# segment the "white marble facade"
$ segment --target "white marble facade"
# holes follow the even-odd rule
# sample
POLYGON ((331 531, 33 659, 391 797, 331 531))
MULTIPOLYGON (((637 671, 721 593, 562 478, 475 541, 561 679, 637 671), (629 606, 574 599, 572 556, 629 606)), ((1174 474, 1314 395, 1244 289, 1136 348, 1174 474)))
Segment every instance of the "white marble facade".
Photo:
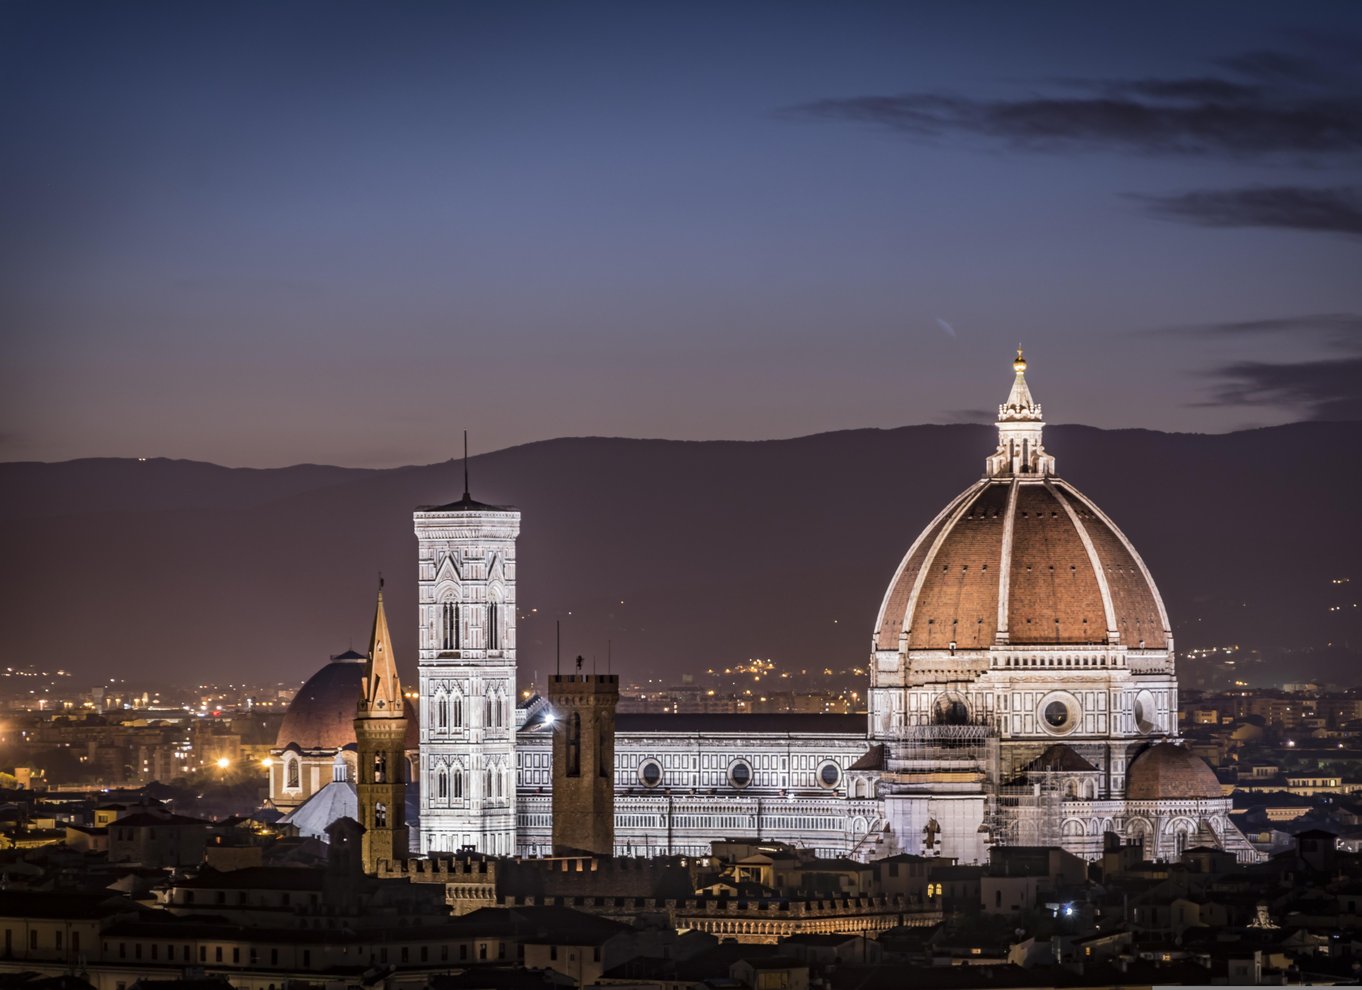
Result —
POLYGON ((505 855, 516 853, 516 542, 521 514, 515 509, 476 503, 465 493, 463 500, 443 506, 422 507, 413 514, 419 557, 420 829, 419 850, 425 853, 473 848, 488 854, 505 855))

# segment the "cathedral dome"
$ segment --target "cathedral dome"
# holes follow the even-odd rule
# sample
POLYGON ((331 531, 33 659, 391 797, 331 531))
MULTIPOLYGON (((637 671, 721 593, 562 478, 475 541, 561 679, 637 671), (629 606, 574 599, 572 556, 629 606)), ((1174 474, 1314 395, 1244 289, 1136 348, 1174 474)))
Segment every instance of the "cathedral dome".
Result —
POLYGON ((1223 790, 1214 772, 1205 760, 1182 747, 1167 742, 1156 745, 1140 754, 1129 766, 1126 782, 1126 799, 1137 801, 1150 801, 1176 799, 1211 799, 1223 797, 1223 790))
POLYGON ((361 692, 361 683, 366 667, 366 656, 350 650, 333 658, 309 678, 293 698, 280 725, 276 746, 281 749, 293 743, 305 750, 336 750, 357 742, 353 722, 361 692))
POLYGON ((898 650, 903 640, 908 650, 984 650, 993 646, 1114 645, 1157 650, 1168 649, 1172 636, 1163 602, 1145 566, 1128 539, 1087 497, 1054 475, 1054 459, 1043 450, 1041 406, 1032 399, 1025 380, 1026 363, 1018 354, 1012 391, 999 410, 999 448, 986 462, 986 476, 953 500, 916 540, 900 565, 883 601, 875 634, 876 650, 898 650))
MULTIPOLYGON (((367 657, 353 650, 348 650, 332 659, 309 678, 292 699, 280 726, 276 741, 276 750, 295 744, 302 749, 333 751, 356 743, 354 724, 367 657)), ((412 751, 419 747, 419 705, 407 705, 404 713, 407 719, 405 748, 412 751)))

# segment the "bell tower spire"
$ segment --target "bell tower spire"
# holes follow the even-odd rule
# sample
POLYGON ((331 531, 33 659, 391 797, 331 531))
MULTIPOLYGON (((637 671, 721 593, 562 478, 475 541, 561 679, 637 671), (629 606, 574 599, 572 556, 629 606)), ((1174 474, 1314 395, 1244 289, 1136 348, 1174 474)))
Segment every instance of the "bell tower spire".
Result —
POLYGON ((1028 477, 1045 477, 1054 474, 1054 458, 1045 452, 1042 439, 1044 423, 1041 404, 1033 399, 1025 377, 1028 364, 1019 344, 1013 364, 1015 377, 1006 401, 1000 405, 997 423, 999 434, 998 449, 986 460, 986 475, 991 478, 1028 477))
POLYGON ((369 655, 354 721, 357 744, 357 794, 360 822, 364 828, 361 843, 361 856, 366 872, 376 874, 384 862, 393 863, 406 859, 409 851, 408 829, 405 820, 406 766, 405 742, 407 719, 383 602, 382 581, 380 577, 369 655))

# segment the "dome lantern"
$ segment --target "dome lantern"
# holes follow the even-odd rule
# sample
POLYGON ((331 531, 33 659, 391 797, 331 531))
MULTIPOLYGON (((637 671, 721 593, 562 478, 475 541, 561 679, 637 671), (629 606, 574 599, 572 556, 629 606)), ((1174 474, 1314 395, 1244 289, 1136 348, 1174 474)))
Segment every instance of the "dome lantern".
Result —
POLYGON ((986 476, 990 478, 1029 477, 1044 477, 1053 475, 1055 466, 1053 457, 1044 451, 1042 436, 1044 423, 1041 405, 1032 398, 1025 376, 1028 365, 1020 345, 1013 363, 1015 377, 1006 401, 1000 405, 997 423, 999 434, 999 448, 986 460, 986 476))

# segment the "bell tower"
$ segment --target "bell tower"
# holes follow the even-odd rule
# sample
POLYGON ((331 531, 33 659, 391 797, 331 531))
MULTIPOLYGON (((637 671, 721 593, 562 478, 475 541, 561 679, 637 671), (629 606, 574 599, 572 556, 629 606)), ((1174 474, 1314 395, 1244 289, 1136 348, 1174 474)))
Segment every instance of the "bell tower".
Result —
POLYGON ((549 701, 554 714, 553 741, 552 843, 555 855, 588 852, 603 856, 614 855, 614 765, 615 715, 619 697, 619 675, 582 674, 582 657, 577 658, 577 674, 556 674, 549 677, 549 701))
POLYGON ((465 490, 459 502, 417 508, 413 516, 419 558, 420 648, 419 654, 421 814, 420 852, 454 852, 467 847, 492 855, 513 855, 516 850, 515 702, 516 698, 516 548, 521 513, 512 507, 485 504, 470 497, 465 466, 465 490))
POLYGON ((406 764, 404 747, 407 719, 384 608, 380 581, 370 649, 354 724, 357 742, 357 795, 360 819, 364 829, 361 841, 361 858, 365 872, 375 874, 383 861, 394 863, 406 859, 409 851, 407 826, 405 820, 406 764))

